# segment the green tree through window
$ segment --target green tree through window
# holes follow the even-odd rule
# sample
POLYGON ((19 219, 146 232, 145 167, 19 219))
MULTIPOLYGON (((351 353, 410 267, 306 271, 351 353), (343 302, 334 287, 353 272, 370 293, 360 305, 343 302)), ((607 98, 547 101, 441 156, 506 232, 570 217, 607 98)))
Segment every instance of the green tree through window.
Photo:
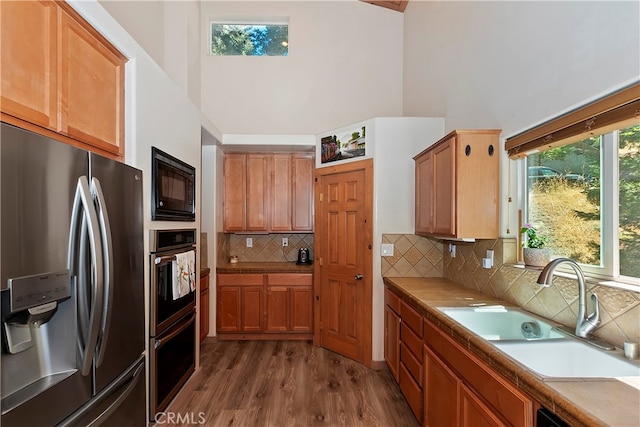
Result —
POLYGON ((211 54, 221 56, 288 56, 288 25, 271 25, 267 24, 255 25, 228 24, 212 23, 211 39, 211 54))

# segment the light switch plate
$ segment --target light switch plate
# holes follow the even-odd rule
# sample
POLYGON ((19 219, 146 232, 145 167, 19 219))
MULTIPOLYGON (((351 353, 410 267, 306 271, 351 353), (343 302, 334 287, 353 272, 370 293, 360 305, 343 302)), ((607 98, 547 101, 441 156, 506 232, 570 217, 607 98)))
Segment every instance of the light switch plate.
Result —
POLYGON ((394 244, 383 243, 382 245, 381 243, 381 256, 394 256, 394 244))
POLYGON ((253 246, 253 239, 248 237, 246 239, 246 247, 248 248, 252 248, 253 246))

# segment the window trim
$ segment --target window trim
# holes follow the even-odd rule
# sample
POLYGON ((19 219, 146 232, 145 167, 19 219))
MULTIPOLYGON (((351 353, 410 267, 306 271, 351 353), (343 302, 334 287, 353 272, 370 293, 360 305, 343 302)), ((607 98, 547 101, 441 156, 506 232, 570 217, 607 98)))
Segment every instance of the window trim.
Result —
MULTIPOLYGON (((217 55, 212 52, 211 44, 213 39, 213 25, 228 25, 251 26, 286 26, 288 34, 291 26, 290 21, 288 17, 273 17, 270 19, 255 19, 226 17, 224 18, 215 18, 209 19, 208 34, 208 42, 207 55, 213 57, 237 57, 239 56, 244 58, 251 57, 263 57, 267 56, 272 57, 287 57, 291 55, 249 55, 245 56, 241 55, 217 55)), ((289 50, 290 45, 289 41, 287 40, 288 48, 289 50)))
POLYGON ((545 149, 552 148, 588 138, 590 134, 602 134, 620 127, 620 123, 630 120, 637 120, 640 116, 640 81, 620 90, 560 116, 506 139, 505 146, 510 158, 519 158, 525 156, 530 152, 536 152, 545 149))

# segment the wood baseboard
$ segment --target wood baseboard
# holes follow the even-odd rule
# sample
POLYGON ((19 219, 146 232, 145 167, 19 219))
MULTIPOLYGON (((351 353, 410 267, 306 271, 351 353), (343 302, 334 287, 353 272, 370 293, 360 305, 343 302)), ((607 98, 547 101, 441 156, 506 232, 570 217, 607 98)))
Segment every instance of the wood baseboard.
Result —
POLYGON ((375 370, 379 370, 388 369, 387 365, 385 360, 372 360, 371 364, 371 368, 375 370))
POLYGON ((281 334, 275 333, 268 334, 262 333, 249 334, 239 333, 228 333, 220 334, 217 335, 217 339, 221 341, 232 340, 306 340, 310 341, 313 340, 313 334, 309 333, 279 333, 281 334))

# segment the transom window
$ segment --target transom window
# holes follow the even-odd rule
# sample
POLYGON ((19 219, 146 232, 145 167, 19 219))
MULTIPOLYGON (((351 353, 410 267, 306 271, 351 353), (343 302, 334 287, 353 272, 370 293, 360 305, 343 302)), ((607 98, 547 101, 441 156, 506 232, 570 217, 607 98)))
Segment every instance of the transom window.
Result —
POLYGON ((223 22, 211 22, 211 35, 210 54, 218 56, 288 56, 289 49, 288 32, 288 24, 284 23, 245 23, 223 22))

